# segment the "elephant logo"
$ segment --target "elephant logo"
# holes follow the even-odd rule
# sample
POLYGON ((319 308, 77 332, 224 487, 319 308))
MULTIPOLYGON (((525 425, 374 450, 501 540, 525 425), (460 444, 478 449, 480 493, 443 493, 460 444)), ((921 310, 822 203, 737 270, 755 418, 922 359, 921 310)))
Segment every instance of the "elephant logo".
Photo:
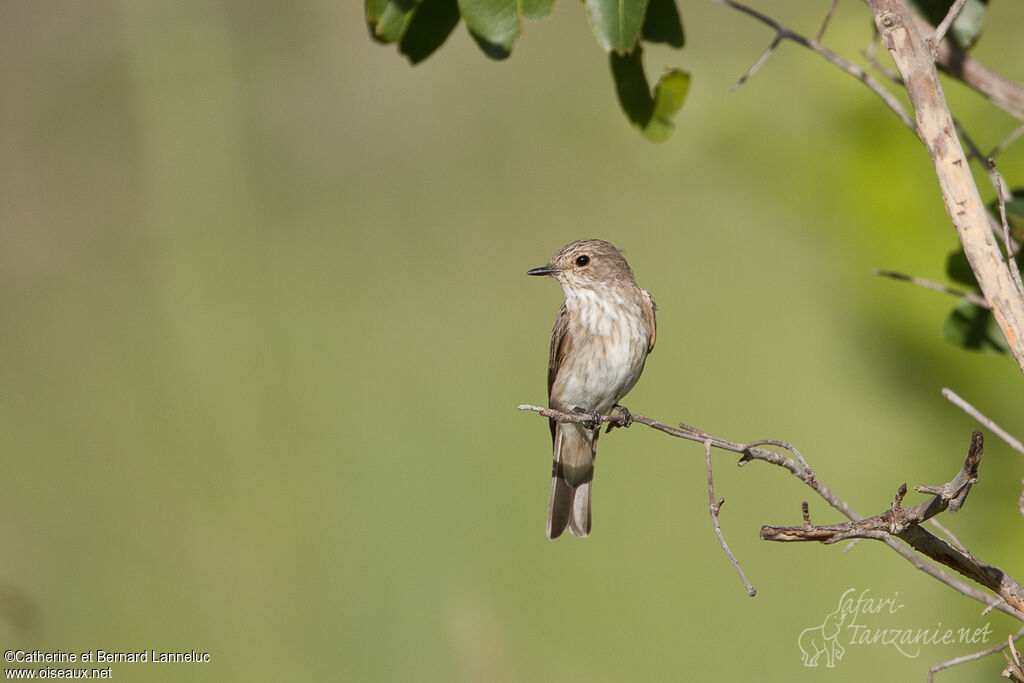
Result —
POLYGON ((842 626, 846 618, 846 613, 841 606, 826 616, 822 624, 805 629, 801 633, 798 639, 798 644, 802 654, 802 659, 804 667, 818 667, 821 656, 825 655, 825 667, 834 668, 837 660, 842 658, 845 653, 845 649, 838 641, 842 626))

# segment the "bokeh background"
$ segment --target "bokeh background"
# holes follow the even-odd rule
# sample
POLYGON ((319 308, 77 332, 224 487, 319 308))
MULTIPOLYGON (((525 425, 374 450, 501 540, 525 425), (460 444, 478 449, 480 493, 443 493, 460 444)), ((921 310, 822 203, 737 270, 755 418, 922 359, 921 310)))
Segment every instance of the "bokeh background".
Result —
MULTIPOLYGON (((731 454, 714 456, 723 531, 759 594, 749 599, 719 547, 709 522, 702 448, 639 427, 602 439, 592 538, 549 541, 544 536, 550 462, 548 425, 515 405, 544 402, 548 335, 562 294, 554 282, 524 277, 568 240, 598 236, 619 245, 659 305, 659 345, 626 405, 665 422, 683 421, 732 440, 783 439, 797 444, 819 476, 863 514, 884 510, 899 484, 943 483, 959 469, 974 425, 938 393, 949 385, 1020 436, 1020 373, 1008 359, 964 353, 940 340, 950 297, 871 276, 875 266, 942 280, 945 257, 956 244, 924 149, 865 88, 806 51, 786 44, 745 87, 729 90, 772 38, 771 31, 720 5, 683 2, 686 49, 648 51, 648 70, 677 65, 694 74, 690 95, 670 142, 651 146, 629 127, 617 106, 606 63, 577 2, 559 2, 548 21, 528 24, 509 61, 486 60, 461 26, 437 54, 417 68, 367 35, 360 2, 259 2, 7 2, 0 5, 0 522, 0 642, 5 649, 208 650, 209 665, 112 665, 118 680, 789 680, 923 679, 930 664, 978 649, 978 645, 924 646, 915 659, 882 645, 849 646, 835 669, 803 667, 797 641, 801 630, 819 625, 849 587, 904 605, 895 615, 861 618, 870 628, 992 627, 991 645, 1017 627, 933 581, 881 546, 775 545, 757 540, 761 524, 797 524, 805 498, 817 523, 840 519, 787 473, 757 462, 739 470, 731 454)), ((1016 509, 1024 460, 990 434, 980 482, 961 515, 944 520, 976 554, 1024 576, 1023 520, 1016 509)), ((1024 79, 1024 53, 1016 48, 1024 5, 997 1, 976 53, 1016 80, 1024 79)), ((953 106, 984 149, 998 142, 1015 124, 959 85, 947 86, 953 106)), ((872 35, 866 7, 843 2, 825 42, 854 57, 872 35)), ((756 6, 812 36, 828 6, 772 0, 756 6)), ((950 680, 990 680, 1003 665, 1000 656, 942 675, 950 680)), ((1024 157, 1019 146, 1000 159, 1008 181, 1020 183, 1024 157)))

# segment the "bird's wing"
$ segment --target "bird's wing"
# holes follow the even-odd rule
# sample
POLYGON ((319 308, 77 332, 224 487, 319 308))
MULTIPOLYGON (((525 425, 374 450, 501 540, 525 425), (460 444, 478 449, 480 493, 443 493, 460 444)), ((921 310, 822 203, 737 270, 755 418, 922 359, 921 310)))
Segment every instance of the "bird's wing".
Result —
POLYGON ((657 307, 653 299, 647 290, 641 288, 642 305, 645 315, 648 320, 651 332, 648 348, 648 354, 652 352, 655 346, 656 334, 656 313, 657 307))
MULTIPOLYGON (((569 315, 564 302, 558 312, 553 330, 550 350, 548 372, 548 386, 549 404, 552 388, 557 374, 567 353, 571 340, 568 330, 569 315)), ((556 421, 550 419, 550 429, 554 440, 556 421)))

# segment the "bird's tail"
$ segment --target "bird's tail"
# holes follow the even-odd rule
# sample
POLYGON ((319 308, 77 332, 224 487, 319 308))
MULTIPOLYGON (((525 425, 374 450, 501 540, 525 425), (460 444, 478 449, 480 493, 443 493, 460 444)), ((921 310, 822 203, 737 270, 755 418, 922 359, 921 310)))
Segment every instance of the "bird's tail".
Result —
POLYGON ((575 537, 587 537, 591 529, 591 494, 598 432, 585 429, 580 424, 556 424, 553 442, 553 465, 547 529, 547 536, 551 539, 557 538, 568 528, 575 537))

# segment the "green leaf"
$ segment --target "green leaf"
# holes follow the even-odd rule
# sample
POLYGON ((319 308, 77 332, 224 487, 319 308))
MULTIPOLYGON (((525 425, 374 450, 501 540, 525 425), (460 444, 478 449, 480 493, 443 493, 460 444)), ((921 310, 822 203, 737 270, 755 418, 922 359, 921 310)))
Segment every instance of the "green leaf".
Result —
POLYGON ((644 136, 653 142, 660 142, 669 138, 674 130, 674 118, 682 107, 690 84, 690 74, 679 70, 670 70, 661 78, 655 91, 653 116, 643 131, 644 136))
POLYGON ((657 142, 667 140, 674 128, 673 119, 683 105, 690 81, 689 74, 673 69, 662 77, 653 97, 642 64, 642 48, 638 47, 632 53, 623 55, 613 52, 609 53, 610 65, 620 105, 630 122, 650 141, 657 142))
POLYGON ((682 48, 684 44, 684 34, 680 16, 678 12, 675 0, 649 0, 648 6, 641 33, 643 40, 653 43, 662 43, 677 48, 682 48))
MULTIPOLYGON (((967 0, 947 34, 954 43, 963 49, 969 49, 977 40, 983 28, 988 0, 967 0)), ((920 15, 929 21, 933 26, 937 26, 945 17, 953 3, 953 0, 909 0, 910 6, 920 15)))
POLYGON ((949 279, 960 284, 968 286, 978 291, 976 278, 962 249, 956 249, 949 254, 946 265, 946 274, 949 279))
POLYGON ((631 52, 637 44, 647 5, 647 0, 584 0, 592 30, 598 41, 606 51, 624 54, 631 52))
POLYGON ((418 0, 367 0, 366 4, 368 25, 372 36, 377 40, 385 43, 396 42, 401 38, 411 18, 412 13, 416 7, 418 0))
POLYGON ((509 57, 513 44, 520 34, 520 27, 517 0, 458 0, 458 8, 474 39, 487 56, 496 59, 503 59, 509 57))
POLYGON ((642 65, 642 50, 638 48, 630 54, 621 55, 614 52, 609 53, 611 69, 620 105, 629 120, 638 128, 643 129, 649 122, 653 114, 654 107, 647 79, 642 65))
POLYGON ((422 0, 415 9, 399 44, 399 51, 406 55, 412 64, 416 64, 426 59, 443 44, 458 23, 460 18, 457 0, 422 0))
POLYGON ((520 0, 520 16, 533 20, 537 20, 547 18, 551 13, 553 6, 554 0, 520 0))
POLYGON ((999 355, 1008 353, 1009 347, 991 312, 962 298, 951 312, 944 325, 943 334, 945 340, 954 345, 967 349, 989 354, 999 355))
POLYGON ((367 20, 369 24, 376 24, 379 20, 389 0, 366 0, 365 4, 367 20))

